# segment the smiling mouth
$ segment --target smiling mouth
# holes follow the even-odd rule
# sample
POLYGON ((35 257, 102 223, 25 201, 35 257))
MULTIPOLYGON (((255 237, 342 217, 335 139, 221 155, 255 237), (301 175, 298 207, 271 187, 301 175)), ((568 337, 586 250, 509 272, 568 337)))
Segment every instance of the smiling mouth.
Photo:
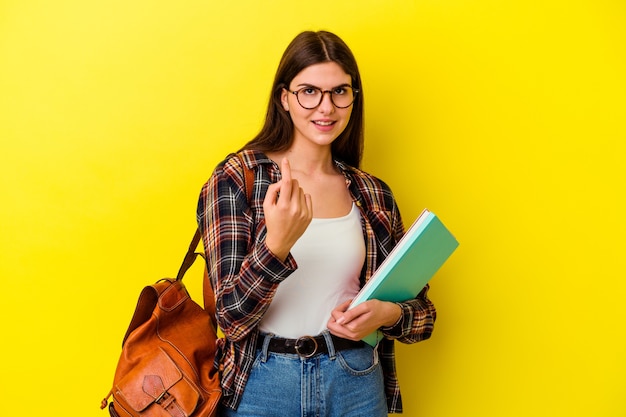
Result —
POLYGON ((334 121, 313 121, 314 124, 322 126, 329 126, 335 123, 334 121))

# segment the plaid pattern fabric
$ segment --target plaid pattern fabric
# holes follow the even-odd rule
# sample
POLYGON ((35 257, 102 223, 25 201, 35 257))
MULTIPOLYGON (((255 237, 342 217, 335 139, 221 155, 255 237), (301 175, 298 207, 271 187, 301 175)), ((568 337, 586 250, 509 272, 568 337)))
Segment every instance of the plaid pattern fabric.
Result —
MULTIPOLYGON (((279 168, 260 151, 243 151, 241 155, 246 166, 255 172, 255 182, 251 200, 246 195, 244 174, 240 158, 231 156, 217 166, 212 175, 202 189, 198 203, 197 220, 203 237, 210 277, 216 296, 217 321, 226 338, 220 339, 216 361, 222 372, 223 404, 235 409, 242 395, 254 359, 258 335, 258 324, 268 307, 279 284, 298 267, 291 254, 283 263, 274 256, 265 245, 266 231, 262 205, 268 186, 281 178, 279 168)), ((360 210, 366 247, 366 259, 361 275, 361 286, 365 283, 403 235, 404 229, 400 214, 390 189, 383 181, 336 160, 336 165, 344 174, 353 199, 360 210)), ((384 376, 389 412, 402 412, 402 404, 395 363, 394 340, 406 343, 414 343, 429 338, 433 330, 436 314, 434 306, 428 298, 426 287, 416 298, 400 304, 403 314, 394 326, 382 329, 385 337, 379 344, 378 349, 384 376)))

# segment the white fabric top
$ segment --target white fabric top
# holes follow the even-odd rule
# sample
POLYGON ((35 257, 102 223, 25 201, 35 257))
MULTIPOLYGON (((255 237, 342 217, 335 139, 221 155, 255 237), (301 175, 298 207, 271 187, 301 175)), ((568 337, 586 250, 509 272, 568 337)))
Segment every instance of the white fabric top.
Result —
POLYGON ((296 338, 306 335, 316 335, 325 330, 332 310, 338 305, 354 297, 359 292, 359 277, 365 261, 365 246, 361 223, 361 215, 354 203, 349 214, 338 218, 314 218, 305 232, 291 249, 291 253, 297 262, 298 268, 280 284, 268 310, 260 322, 260 331, 286 338, 296 338))

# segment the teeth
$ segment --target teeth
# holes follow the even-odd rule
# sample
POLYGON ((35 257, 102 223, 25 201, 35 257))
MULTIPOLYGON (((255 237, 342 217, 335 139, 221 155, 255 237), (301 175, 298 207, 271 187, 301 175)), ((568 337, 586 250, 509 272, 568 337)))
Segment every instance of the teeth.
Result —
POLYGON ((324 126, 328 126, 332 124, 334 122, 330 121, 324 122, 320 121, 316 121, 313 123, 324 126))

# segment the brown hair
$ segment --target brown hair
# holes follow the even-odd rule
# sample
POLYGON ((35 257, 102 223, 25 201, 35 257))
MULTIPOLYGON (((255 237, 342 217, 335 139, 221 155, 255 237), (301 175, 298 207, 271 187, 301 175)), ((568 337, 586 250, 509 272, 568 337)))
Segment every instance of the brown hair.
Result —
POLYGON ((283 88, 288 88, 294 77, 304 69, 312 65, 327 62, 336 62, 351 77, 352 87, 359 90, 354 102, 350 119, 344 130, 332 144, 333 157, 357 168, 360 166, 363 150, 363 95, 360 75, 356 61, 349 47, 335 34, 324 31, 306 31, 297 35, 287 47, 280 61, 275 77, 264 124, 260 132, 242 148, 253 149, 264 152, 286 150, 291 144, 293 140, 294 127, 289 114, 285 112, 281 104, 281 93, 283 88))

